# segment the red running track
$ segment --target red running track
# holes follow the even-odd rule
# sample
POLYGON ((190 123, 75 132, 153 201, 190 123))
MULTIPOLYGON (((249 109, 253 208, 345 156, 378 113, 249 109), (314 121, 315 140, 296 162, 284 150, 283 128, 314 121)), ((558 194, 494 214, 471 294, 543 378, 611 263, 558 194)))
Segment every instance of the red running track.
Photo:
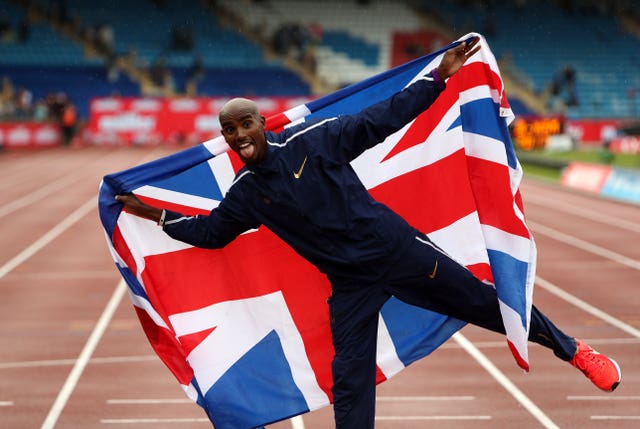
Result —
MULTIPOLYGON (((85 429, 128 428, 178 429, 211 427, 202 410, 186 398, 177 382, 149 347, 109 254, 97 214, 97 190, 102 176, 170 153, 171 149, 107 148, 61 149, 0 153, 0 238, 0 428, 17 429, 81 428, 85 429)), ((599 391, 576 370, 537 345, 530 346, 531 373, 525 373, 517 367, 501 336, 468 325, 436 352, 379 386, 376 423, 378 429, 447 428, 635 428, 640 426, 640 298, 640 207, 611 201, 527 179, 522 187, 527 218, 536 238, 539 253, 534 303, 564 330, 616 358, 623 370, 623 382, 613 395, 599 391)), ((271 425, 270 429, 324 429, 332 427, 332 410, 328 407, 292 420, 271 425)))

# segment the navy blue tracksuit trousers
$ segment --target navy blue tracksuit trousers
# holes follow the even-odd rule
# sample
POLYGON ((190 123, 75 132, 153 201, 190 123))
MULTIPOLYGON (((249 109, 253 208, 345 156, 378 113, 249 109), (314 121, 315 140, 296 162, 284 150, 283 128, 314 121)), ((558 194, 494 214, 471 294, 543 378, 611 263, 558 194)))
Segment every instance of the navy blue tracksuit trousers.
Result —
MULTIPOLYGON (((343 288, 338 284, 334 284, 329 303, 333 344, 336 352, 332 365, 333 377, 334 415, 337 429, 369 429, 374 427, 375 406, 376 347, 379 310, 392 295, 407 303, 438 312, 499 333, 505 333, 495 289, 481 282, 466 269, 437 248, 425 235, 418 237, 405 253, 391 268, 382 280, 374 284, 343 288), (435 279, 428 278, 438 261, 435 279)), ((564 334, 534 306, 531 315, 529 340, 551 349, 558 358, 569 361, 576 351, 575 339, 564 334)))

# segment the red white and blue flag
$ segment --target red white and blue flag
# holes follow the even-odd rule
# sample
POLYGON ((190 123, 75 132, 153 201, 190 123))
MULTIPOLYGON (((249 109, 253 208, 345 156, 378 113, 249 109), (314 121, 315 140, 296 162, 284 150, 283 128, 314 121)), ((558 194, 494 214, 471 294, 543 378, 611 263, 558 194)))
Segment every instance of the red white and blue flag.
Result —
MULTIPOLYGON (((217 429, 258 427, 331 404, 331 361, 333 356, 327 302, 331 287, 323 275, 264 227, 244 233, 225 248, 217 250, 198 249, 168 237, 154 222, 125 213, 113 196, 131 191, 147 203, 187 214, 206 213, 219 204, 241 164, 221 137, 132 169, 105 176, 100 189, 99 210, 112 255, 128 286, 131 300, 151 345, 185 390, 188 396, 201 405, 217 429)), ((481 49, 447 83, 447 88, 427 111, 390 137, 352 162, 356 172, 375 198, 390 206, 486 283, 496 286, 510 347, 519 365, 528 370, 527 342, 536 256, 535 243, 526 225, 519 188, 522 173, 507 130, 511 114, 495 58, 481 35, 481 49)), ((378 382, 384 381, 414 361, 428 355, 463 326, 463 322, 405 304, 393 298, 381 310, 378 338, 378 382)), ((477 34, 470 34, 439 51, 267 119, 267 128, 274 130, 307 119, 353 113, 396 92, 438 65, 444 51, 477 34)))

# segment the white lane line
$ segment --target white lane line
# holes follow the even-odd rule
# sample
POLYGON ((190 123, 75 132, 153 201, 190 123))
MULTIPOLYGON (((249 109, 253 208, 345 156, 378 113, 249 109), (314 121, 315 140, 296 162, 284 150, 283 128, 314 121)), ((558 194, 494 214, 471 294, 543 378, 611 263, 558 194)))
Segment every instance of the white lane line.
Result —
POLYGON ((164 399, 144 398, 139 399, 109 399, 105 402, 110 405, 146 405, 169 404, 177 404, 188 403, 192 404, 194 403, 191 399, 187 398, 168 398, 164 399))
MULTIPOLYGON (((74 359, 60 359, 56 360, 45 360, 21 362, 10 362, 0 363, 0 370, 5 369, 21 368, 40 367, 73 365, 77 361, 74 359)), ((93 358, 88 362, 91 364, 103 364, 122 363, 141 362, 156 361, 160 362, 158 355, 141 355, 139 356, 128 356, 93 358)))
POLYGON ((97 197, 93 195, 90 199, 64 219, 41 237, 0 267, 0 280, 18 266, 54 240, 56 238, 81 219, 88 213, 97 206, 97 197))
MULTIPOLYGON (((636 338, 630 338, 627 337, 623 338, 613 338, 585 339, 589 345, 609 345, 613 344, 626 345, 636 345, 640 343, 640 339, 636 338)), ((505 345, 504 341, 475 341, 474 345, 480 349, 484 349, 495 348, 504 349, 505 345)), ((461 348, 456 344, 448 342, 439 346, 439 349, 456 349, 461 348)), ((534 343, 529 345, 532 346, 538 346, 534 343)))
POLYGON ((458 331, 451 337, 469 354, 508 392, 544 427, 550 429, 560 429, 557 425, 538 407, 521 391, 481 352, 468 340, 458 331))
POLYGON ((305 429, 305 427, 303 419, 301 415, 299 415, 290 419, 292 429, 305 429))
MULTIPOLYGON (((80 168, 72 167, 76 174, 68 174, 39 188, 9 202, 0 207, 0 218, 1 218, 22 208, 30 205, 40 200, 49 196, 53 193, 70 185, 81 180, 83 176, 90 172, 95 172, 95 164, 103 163, 106 157, 102 156, 103 157, 95 158, 89 163, 84 163, 80 168)), ((112 152, 108 157, 109 159, 113 158, 117 159, 120 155, 116 152, 112 152)))
POLYGON ((73 183, 81 176, 77 174, 70 176, 66 176, 53 182, 51 182, 46 185, 19 198, 15 199, 0 207, 0 218, 1 218, 31 204, 32 204, 73 183))
POLYGON ((99 423, 106 424, 148 424, 171 423, 181 424, 184 423, 206 423, 210 424, 210 420, 206 418, 163 418, 139 418, 137 419, 101 419, 99 423))
MULTIPOLYGON (((445 402, 454 401, 469 401, 477 399, 473 396, 379 396, 375 399, 380 402, 389 401, 396 401, 400 402, 409 401, 447 401, 445 402)), ((504 343, 502 345, 504 348, 504 343)))
POLYGON ((124 295, 126 290, 125 281, 121 280, 116 287, 111 297, 79 356, 66 381, 59 393, 44 422, 40 429, 52 429, 55 425, 61 413, 73 391, 80 377, 91 357, 124 295))
MULTIPOLYGON (((193 404, 194 402, 188 398, 167 398, 163 399, 147 398, 143 398, 139 399, 109 399, 105 402, 110 405, 152 405, 175 404, 193 404)), ((148 422, 149 419, 127 419, 127 421, 122 421, 125 419, 110 419, 108 420, 101 420, 102 423, 119 424, 128 422, 131 423, 137 423, 148 422)), ((302 416, 295 416, 289 420, 293 429, 305 429, 304 422, 302 416)), ((175 423, 182 423, 186 421, 172 421, 175 423)), ((199 421, 209 421, 206 419, 202 420, 196 420, 199 421)), ((166 420, 161 421, 166 423, 166 420)), ((191 422, 191 420, 185 422, 191 422)))
POLYGON ((375 419, 377 421, 451 421, 462 420, 466 421, 471 420, 489 420, 493 418, 491 416, 483 415, 474 416, 456 415, 431 415, 427 416, 376 416, 375 419))
POLYGON ((600 246, 590 243, 586 241, 552 228, 544 226, 535 222, 527 221, 528 225, 536 231, 536 233, 540 233, 549 237, 602 257, 613 261, 637 270, 640 270, 640 261, 630 258, 616 252, 611 251, 600 246))
POLYGON ((622 416, 606 416, 602 415, 600 416, 596 415, 592 415, 590 418, 593 420, 640 420, 640 415, 622 416))
POLYGON ((564 204, 560 201, 554 199, 553 204, 549 204, 549 199, 547 198, 537 197, 533 195, 527 195, 526 203, 532 202, 539 205, 555 210, 560 211, 594 221, 602 223, 606 225, 624 229, 635 232, 640 232, 640 223, 629 221, 622 219, 589 209, 577 207, 573 205, 564 204))
POLYGON ((586 312, 627 333, 632 336, 640 339, 640 330, 639 330, 628 324, 591 305, 575 296, 565 291, 548 281, 536 275, 536 284, 555 295, 586 312))
POLYGON ((117 270, 109 269, 111 270, 98 270, 76 271, 58 271, 60 272, 53 271, 47 272, 43 271, 37 272, 13 272, 10 274, 12 279, 31 280, 29 279, 40 280, 81 279, 107 279, 112 278, 116 280, 119 276, 117 270))
POLYGON ((590 396, 584 396, 575 395, 571 396, 567 396, 567 400, 582 401, 640 401, 640 396, 606 396, 602 395, 590 396))
POLYGON ((4 407, 13 406, 14 404, 14 402, 12 401, 0 401, 0 407, 4 407))

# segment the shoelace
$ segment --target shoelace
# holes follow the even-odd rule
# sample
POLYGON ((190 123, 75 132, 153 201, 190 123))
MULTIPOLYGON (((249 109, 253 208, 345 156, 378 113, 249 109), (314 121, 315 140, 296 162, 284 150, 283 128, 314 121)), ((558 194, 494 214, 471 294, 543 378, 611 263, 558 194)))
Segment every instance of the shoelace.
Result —
POLYGON ((575 360, 576 366, 583 370, 587 369, 588 365, 597 365, 602 367, 606 364, 602 359, 598 359, 595 352, 592 350, 585 353, 581 353, 575 360))

